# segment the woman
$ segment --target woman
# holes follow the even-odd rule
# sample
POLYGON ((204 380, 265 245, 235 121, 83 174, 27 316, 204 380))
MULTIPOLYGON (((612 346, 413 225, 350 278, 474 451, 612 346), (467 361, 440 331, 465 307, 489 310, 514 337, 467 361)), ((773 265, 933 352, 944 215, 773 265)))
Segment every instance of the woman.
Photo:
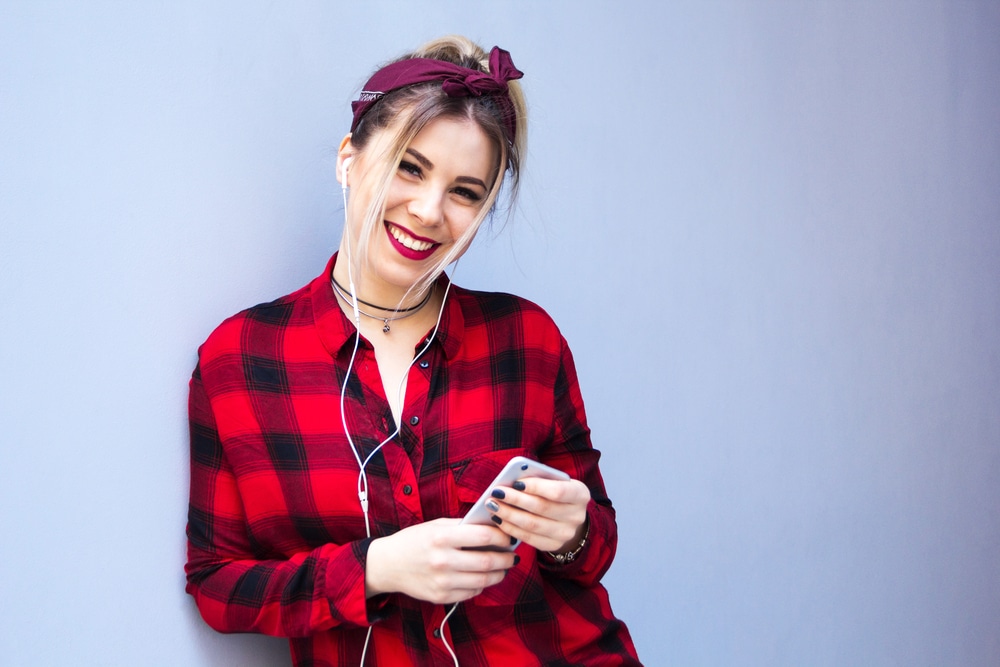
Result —
POLYGON ((339 146, 338 175, 344 189, 346 223, 339 251, 318 278, 294 294, 247 310, 224 322, 202 346, 190 388, 192 467, 188 536, 187 586, 207 623, 222 632, 256 632, 289 637, 295 665, 639 665, 628 630, 612 613, 600 579, 613 559, 617 538, 614 514, 597 467, 570 351, 555 325, 538 306, 510 295, 472 292, 451 285, 443 269, 463 255, 484 218, 494 210, 502 184, 514 196, 525 142, 525 107, 510 54, 496 48, 489 54, 462 37, 443 38, 375 73, 355 103, 351 131, 339 146), (518 454, 569 472, 569 482, 529 477, 491 491, 489 526, 459 523, 503 465, 518 454))

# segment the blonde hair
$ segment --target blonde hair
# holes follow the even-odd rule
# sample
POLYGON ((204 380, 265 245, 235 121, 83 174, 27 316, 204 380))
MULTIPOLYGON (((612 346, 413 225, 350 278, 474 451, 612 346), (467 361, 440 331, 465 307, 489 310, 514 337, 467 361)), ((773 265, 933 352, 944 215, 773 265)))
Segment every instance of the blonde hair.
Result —
MULTIPOLYGON (((440 82, 421 83, 387 93, 365 113, 351 136, 351 143, 355 150, 365 155, 371 185, 369 205, 363 213, 357 249, 352 260, 361 275, 362 262, 367 262, 369 245, 380 231, 390 186, 408 145, 429 122, 442 117, 468 120, 476 123, 495 147, 497 158, 491 185, 476 219, 435 266, 431 267, 407 292, 422 292, 429 288, 447 266, 457 259, 470 244, 483 221, 494 213, 502 188, 506 186, 506 197, 511 204, 516 200, 521 166, 526 148, 526 107, 522 89, 517 81, 508 81, 508 93, 515 116, 515 137, 508 137, 501 107, 490 97, 449 97, 443 92, 440 82)), ((429 58, 446 61, 471 69, 488 72, 488 53, 466 37, 454 35, 439 38, 400 58, 397 62, 413 58, 429 58)))

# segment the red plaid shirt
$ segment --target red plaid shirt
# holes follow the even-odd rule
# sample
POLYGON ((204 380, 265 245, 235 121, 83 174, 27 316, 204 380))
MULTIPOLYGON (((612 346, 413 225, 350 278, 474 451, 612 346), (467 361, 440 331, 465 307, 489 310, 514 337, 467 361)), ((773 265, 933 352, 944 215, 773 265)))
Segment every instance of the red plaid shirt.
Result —
MULTIPOLYGON (((335 256, 322 275, 292 295, 249 309, 224 322, 201 347, 190 393, 191 481, 188 535, 187 587, 207 624, 222 632, 254 632, 290 637, 294 665, 359 665, 367 627, 374 625, 367 663, 394 666, 452 664, 436 632, 447 608, 396 594, 365 600, 365 570, 368 541, 357 495, 358 466, 343 431, 338 398, 353 347, 355 327, 341 312, 329 282, 335 256)), ((570 350, 552 320, 536 305, 509 295, 474 292, 452 287, 435 342, 409 373, 401 431, 367 466, 372 534, 377 537, 438 517, 462 517, 509 458, 522 454, 561 469, 589 485, 589 540, 576 561, 561 567, 525 544, 518 549, 522 560, 500 583, 458 606, 445 631, 463 667, 479 665, 639 665, 627 627, 613 616, 605 588, 598 582, 613 560, 617 537, 615 517, 598 468, 599 453, 592 448, 570 350)), ((367 454, 395 428, 371 346, 363 339, 347 387, 347 423, 355 443, 367 454)))

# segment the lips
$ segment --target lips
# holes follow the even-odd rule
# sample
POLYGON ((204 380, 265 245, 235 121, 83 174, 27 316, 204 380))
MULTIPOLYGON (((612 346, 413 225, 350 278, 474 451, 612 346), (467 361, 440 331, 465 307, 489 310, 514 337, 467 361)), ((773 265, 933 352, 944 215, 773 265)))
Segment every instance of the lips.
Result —
POLYGON ((412 260, 422 260, 431 256, 440 244, 430 239, 419 237, 388 221, 385 224, 388 239, 395 249, 403 256, 412 260))

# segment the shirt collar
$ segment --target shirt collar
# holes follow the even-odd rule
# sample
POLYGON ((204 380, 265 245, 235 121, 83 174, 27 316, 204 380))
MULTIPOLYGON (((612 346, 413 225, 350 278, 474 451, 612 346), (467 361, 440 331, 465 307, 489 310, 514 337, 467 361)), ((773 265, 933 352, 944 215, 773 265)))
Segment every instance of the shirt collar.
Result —
MULTIPOLYGON (((464 290, 453 283, 447 293, 447 299, 439 328, 435 340, 441 345, 447 359, 451 360, 456 356, 461 348, 465 331, 465 324, 464 315, 461 303, 464 295, 464 290)), ((448 286, 450 279, 447 275, 443 274, 437 280, 439 287, 443 289, 448 286)))
MULTIPOLYGON (((334 254, 328 262, 323 272, 309 284, 314 311, 314 320, 321 340, 327 351, 332 357, 336 357, 343 346, 349 343, 353 345, 353 340, 356 330, 354 323, 343 313, 331 286, 331 277, 338 255, 334 254)), ((440 345, 447 359, 455 358, 461 348, 465 326, 463 310, 460 303, 463 290, 453 284, 449 290, 439 329, 435 338, 435 343, 440 345)), ((443 274, 438 279, 438 284, 442 289, 448 285, 449 278, 443 274)))

